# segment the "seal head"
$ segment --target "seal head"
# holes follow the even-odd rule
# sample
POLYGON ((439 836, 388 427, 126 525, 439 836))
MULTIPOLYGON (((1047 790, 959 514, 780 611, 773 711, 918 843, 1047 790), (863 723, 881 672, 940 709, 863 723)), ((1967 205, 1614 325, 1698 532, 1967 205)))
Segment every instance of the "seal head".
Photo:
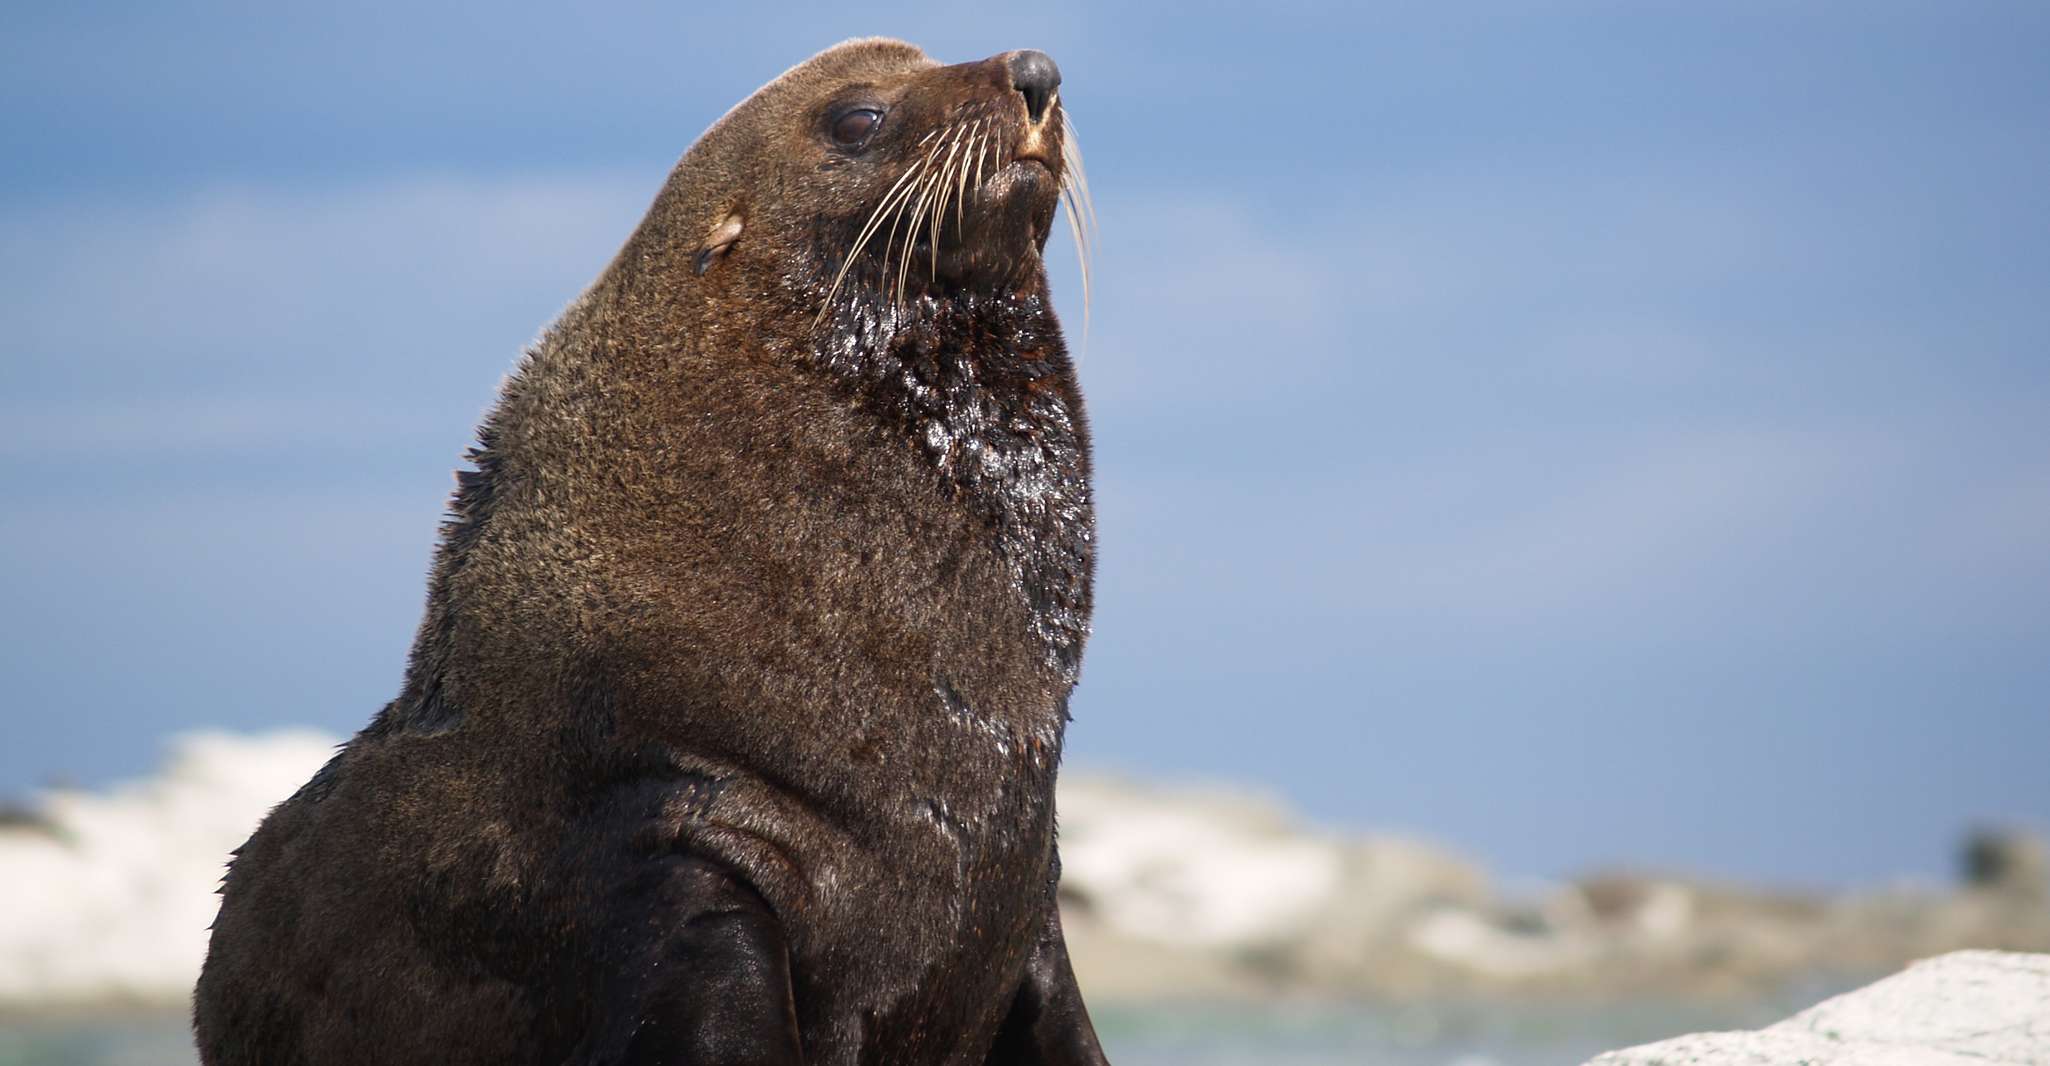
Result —
POLYGON ((1072 159, 1065 111, 1058 102, 1059 71, 1049 56, 1037 51, 1012 52, 969 64, 942 67, 908 44, 870 39, 839 46, 788 72, 729 113, 685 156, 654 211, 668 223, 705 233, 694 268, 701 273, 726 256, 775 260, 767 266, 799 273, 791 280, 815 285, 824 273, 900 302, 923 291, 971 288, 990 293, 1031 287, 1072 159))

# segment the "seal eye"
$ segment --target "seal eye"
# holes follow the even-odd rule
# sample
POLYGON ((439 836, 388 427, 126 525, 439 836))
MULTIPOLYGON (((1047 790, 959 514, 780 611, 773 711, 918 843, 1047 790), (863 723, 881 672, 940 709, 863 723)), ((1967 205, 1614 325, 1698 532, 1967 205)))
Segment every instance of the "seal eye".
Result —
POLYGON ((863 143, 880 125, 883 114, 878 110, 867 108, 859 108, 848 112, 835 120, 831 128, 831 136, 836 143, 850 147, 863 143))

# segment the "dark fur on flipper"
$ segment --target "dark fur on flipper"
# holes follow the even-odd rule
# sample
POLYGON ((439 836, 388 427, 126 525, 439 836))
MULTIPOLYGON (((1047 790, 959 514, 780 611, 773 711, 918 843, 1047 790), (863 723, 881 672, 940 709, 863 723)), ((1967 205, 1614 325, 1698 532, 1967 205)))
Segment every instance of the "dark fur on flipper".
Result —
POLYGON ((1077 188, 1065 120, 1035 52, 943 68, 904 43, 867 39, 824 51, 738 105, 689 151, 611 266, 535 345, 487 419, 452 504, 402 693, 301 791, 274 810, 233 862, 194 1007, 199 1051, 208 1066, 355 1063, 1100 1063, 1060 936, 1053 796, 1067 706, 1088 628, 1094 524, 1083 408, 1039 258, 1062 191, 1077 188), (841 116, 868 107, 881 116, 871 135, 846 144, 841 116))

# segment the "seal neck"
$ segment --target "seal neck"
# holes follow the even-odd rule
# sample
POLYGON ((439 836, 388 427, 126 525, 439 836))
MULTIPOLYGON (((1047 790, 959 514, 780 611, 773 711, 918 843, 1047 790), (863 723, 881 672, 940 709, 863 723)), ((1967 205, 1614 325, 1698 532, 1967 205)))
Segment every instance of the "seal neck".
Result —
POLYGON ((1050 665, 1071 685, 1078 676, 1082 649, 1088 633, 1095 532, 1086 425, 1066 345, 1042 287, 1036 293, 916 295, 904 305, 859 298, 841 303, 814 334, 810 358, 852 390, 868 410, 898 431, 928 462, 946 489, 987 522, 1029 611, 1050 665))

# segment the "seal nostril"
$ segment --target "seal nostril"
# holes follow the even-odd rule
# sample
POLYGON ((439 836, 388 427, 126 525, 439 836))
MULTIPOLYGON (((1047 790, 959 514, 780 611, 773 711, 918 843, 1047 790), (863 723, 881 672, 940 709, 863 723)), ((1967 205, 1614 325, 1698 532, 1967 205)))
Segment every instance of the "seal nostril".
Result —
POLYGON ((1042 120, 1053 95, 1061 80, 1060 72, 1051 57, 1037 50, 1023 50, 1010 54, 1009 65, 1013 87, 1024 97, 1031 121, 1036 123, 1042 120))

